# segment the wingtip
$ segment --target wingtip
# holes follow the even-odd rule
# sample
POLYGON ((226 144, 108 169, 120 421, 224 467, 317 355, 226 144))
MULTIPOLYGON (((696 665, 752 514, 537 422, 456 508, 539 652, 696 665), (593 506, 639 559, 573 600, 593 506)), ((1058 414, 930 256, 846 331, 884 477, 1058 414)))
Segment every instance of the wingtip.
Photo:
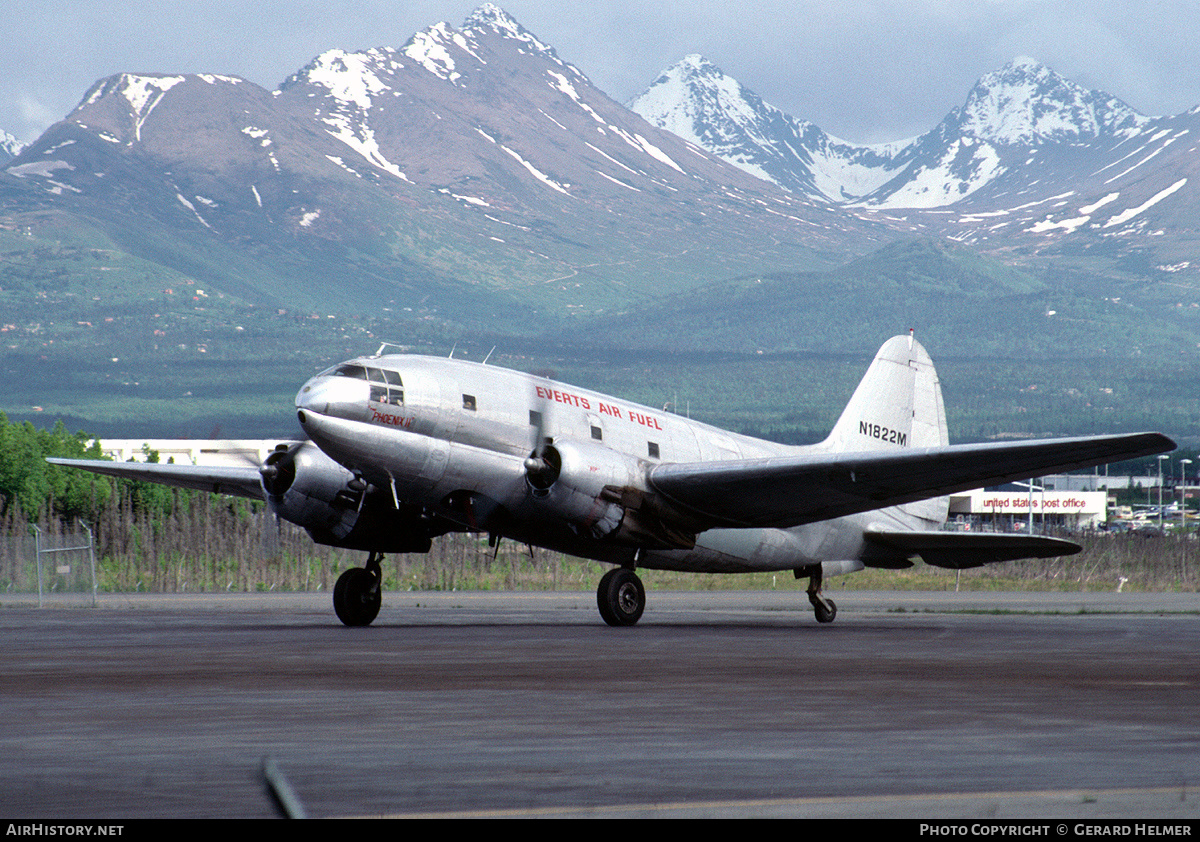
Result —
POLYGON ((1159 449, 1147 454, 1156 453, 1163 453, 1176 450, 1178 446, 1176 442, 1168 436, 1160 432, 1150 432, 1142 435, 1147 436, 1149 441, 1157 442, 1159 449))

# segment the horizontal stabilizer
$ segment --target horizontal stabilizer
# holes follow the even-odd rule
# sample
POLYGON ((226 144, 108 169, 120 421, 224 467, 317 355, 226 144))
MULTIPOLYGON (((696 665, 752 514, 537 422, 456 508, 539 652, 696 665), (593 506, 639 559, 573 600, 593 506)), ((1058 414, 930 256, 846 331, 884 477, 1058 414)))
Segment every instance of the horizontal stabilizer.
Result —
POLYGON ((978 533, 931 531, 894 531, 868 530, 863 537, 870 543, 908 555, 919 555, 924 562, 934 566, 952 569, 970 568, 996 562, 1030 558, 1048 558, 1070 555, 1080 552, 1082 548, 1073 542, 1051 537, 994 533, 978 533))
POLYGON ((48 463, 77 468, 100 474, 167 485, 201 491, 239 496, 255 499, 264 499, 260 470, 253 466, 206 466, 133 462, 117 462, 95 459, 46 458, 48 463))

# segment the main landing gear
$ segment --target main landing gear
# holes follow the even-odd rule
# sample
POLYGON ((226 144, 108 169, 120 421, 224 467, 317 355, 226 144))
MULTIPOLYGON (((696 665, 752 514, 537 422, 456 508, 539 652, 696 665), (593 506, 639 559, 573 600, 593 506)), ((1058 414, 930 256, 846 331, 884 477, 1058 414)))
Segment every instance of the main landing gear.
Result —
POLYGON ((372 550, 364 567, 347 570, 338 578, 333 591, 333 601, 335 612, 340 620, 347 626, 368 626, 376 617, 381 607, 381 595, 382 573, 380 566, 383 555, 372 550))
POLYGON ((617 567, 607 572, 600 581, 597 592, 597 601, 600 614, 609 626, 633 626, 640 618, 645 608, 645 588, 632 568, 617 567))
POLYGON ((807 576, 809 580, 807 591, 809 600, 813 607, 817 623, 830 623, 835 619, 837 611, 835 603, 821 594, 821 587, 823 578, 821 564, 816 564, 794 569, 794 574, 797 579, 807 576))

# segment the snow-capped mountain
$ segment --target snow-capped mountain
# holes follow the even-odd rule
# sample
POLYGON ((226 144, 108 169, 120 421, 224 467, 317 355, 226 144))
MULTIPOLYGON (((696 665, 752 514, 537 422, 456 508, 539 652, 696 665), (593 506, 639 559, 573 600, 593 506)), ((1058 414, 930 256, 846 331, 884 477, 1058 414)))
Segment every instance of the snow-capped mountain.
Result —
MULTIPOLYGON (((964 105, 952 111, 938 126, 920 137, 884 145, 857 145, 833 138, 811 123, 782 113, 700 56, 689 56, 663 73, 630 107, 650 122, 690 140, 742 168, 794 192, 874 208, 935 208, 958 203, 1009 173, 1031 182, 1028 159, 1033 155, 1085 145, 1093 149, 1108 149, 1139 134, 1151 120, 1103 92, 1089 91, 1026 57, 980 79, 970 92, 964 105)), ((1011 193, 1014 179, 1010 177, 1004 188, 1011 193)), ((1048 174, 1042 169, 1035 177, 1042 179, 1048 174)))
POLYGON ((0 165, 15 157, 19 154, 23 146, 14 136, 0 129, 0 165))
POLYGON ((893 158, 906 147, 906 143, 871 146, 855 145, 830 136, 813 123, 790 116, 769 104, 701 55, 689 55, 663 72, 647 89, 628 103, 628 107, 650 123, 671 132, 707 150, 751 174, 773 182, 787 190, 821 200, 840 202, 858 199, 874 191, 894 175, 893 158))
POLYGON ((926 208, 937 212, 927 217, 930 227, 965 243, 1032 242, 1035 249, 1061 249, 1063 236, 1074 236, 1074 248, 1086 247, 1079 237, 1089 235, 1091 244, 1145 250, 1147 233, 1173 232, 1157 245, 1163 266, 1187 268, 1197 232, 1194 222, 1200 201, 1195 174, 1200 164, 1200 112, 1196 109, 1177 116, 1146 117, 1111 95, 1086 89, 1029 59, 1018 59, 999 71, 985 76, 974 86, 965 103, 896 158, 905 170, 856 204, 879 210, 926 208))
POLYGON ((1099 91, 1088 90, 1028 57, 1020 57, 1001 70, 983 76, 971 90, 965 104, 951 113, 944 122, 962 134, 968 134, 1000 146, 1033 145, 1052 143, 1080 143, 1133 136, 1149 120, 1118 99, 1099 91))
POLYGON ((95 83, 75 110, 5 167, 0 182, 0 206, 78 208, 84 220, 100 219, 130 250, 148 249, 181 265, 202 264, 250 300, 328 300, 328 277, 338 277, 338 297, 354 307, 475 296, 469 306, 485 314, 497 307, 479 300, 480 290, 585 310, 688 287, 706 278, 749 272, 763 260, 823 266, 827 254, 860 253, 881 243, 885 227, 777 189, 636 116, 593 86, 585 75, 496 6, 477 8, 458 29, 442 22, 415 34, 400 48, 323 52, 271 93, 243 79, 220 75, 118 74, 95 83), (251 261, 252 269, 238 267, 229 250, 251 261))
POLYGON ((118 74, 96 82, 73 112, 0 169, 0 223, 34 228, 50 219, 49 208, 94 233, 98 230, 130 253, 255 302, 323 303, 334 298, 347 309, 424 303, 486 321, 502 311, 525 323, 543 306, 560 314, 594 312, 761 271, 819 269, 867 253, 900 236, 941 236, 1032 259, 1070 236, 1076 252, 1100 242, 1111 261, 1139 250, 1139 265, 1190 269, 1196 236, 1199 113, 1148 119, 1111 97, 1086 90, 1026 59, 981 79, 962 106, 919 139, 880 146, 852 145, 779 111, 695 55, 663 74, 632 106, 648 120, 614 102, 577 69, 495 5, 480 6, 459 28, 438 22, 396 47, 324 51, 271 92, 238 77, 209 74, 118 74))
POLYGON ((953 110, 935 127, 919 137, 881 146, 857 145, 833 138, 811 123, 782 113, 699 56, 689 56, 663 73, 630 107, 650 122, 676 134, 739 167, 795 193, 886 218, 904 221, 963 242, 1029 249, 1055 248, 1063 236, 1091 234, 1095 242, 1145 250, 1145 232, 1174 232, 1156 245, 1166 267, 1191 267, 1190 250, 1198 235, 1195 222, 1200 203, 1195 175, 1200 166, 1200 108, 1174 117, 1146 117, 1107 93, 1088 90, 1031 59, 1021 58, 979 80, 962 106, 953 110))
POLYGON ((881 208, 941 207, 955 204, 981 191, 1014 193, 1030 183, 1063 181, 1054 171, 1054 166, 1070 166, 1073 153, 1084 147, 1093 153, 1113 147, 1142 130, 1149 120, 1112 96, 1083 88, 1031 59, 1021 57, 1000 70, 982 77, 970 92, 964 105, 952 111, 936 128, 916 139, 895 158, 900 171, 883 186, 859 199, 864 205, 881 208))

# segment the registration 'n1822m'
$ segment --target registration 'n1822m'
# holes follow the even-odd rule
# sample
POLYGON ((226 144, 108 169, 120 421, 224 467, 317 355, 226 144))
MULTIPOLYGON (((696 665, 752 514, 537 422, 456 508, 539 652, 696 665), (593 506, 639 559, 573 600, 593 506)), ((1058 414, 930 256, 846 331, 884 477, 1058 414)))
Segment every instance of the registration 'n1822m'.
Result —
POLYGON ((859 433, 879 440, 904 446, 907 444, 907 434, 903 432, 876 424, 860 421, 859 424, 859 433))

